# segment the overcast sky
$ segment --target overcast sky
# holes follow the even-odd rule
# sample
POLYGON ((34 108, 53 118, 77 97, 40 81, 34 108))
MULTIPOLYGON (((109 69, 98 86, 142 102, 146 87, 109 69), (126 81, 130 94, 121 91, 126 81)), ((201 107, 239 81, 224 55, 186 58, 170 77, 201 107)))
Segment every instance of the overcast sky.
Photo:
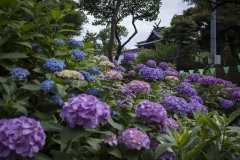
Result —
MULTIPOLYGON (((182 0, 162 0, 162 5, 160 9, 160 13, 157 20, 153 22, 139 21, 135 23, 138 30, 138 32, 135 36, 125 47, 129 49, 134 48, 135 48, 136 42, 145 41, 151 32, 154 24, 159 22, 160 18, 161 20, 160 27, 162 26, 166 26, 166 27, 170 26, 170 23, 172 18, 175 14, 180 15, 182 14, 183 10, 185 10, 190 7, 186 5, 188 4, 182 2, 182 0)), ((103 30, 104 26, 94 26, 90 23, 94 21, 92 16, 88 16, 89 23, 88 23, 83 26, 84 30, 82 36, 78 37, 75 37, 75 39, 80 40, 82 40, 84 35, 87 31, 88 30, 92 32, 99 32, 102 28, 103 30)), ((134 32, 134 28, 131 24, 131 18, 125 18, 123 22, 121 22, 121 25, 125 26, 128 30, 129 34, 127 35, 130 36, 134 32)), ((126 41, 127 38, 123 38, 123 42, 122 43, 126 41)))

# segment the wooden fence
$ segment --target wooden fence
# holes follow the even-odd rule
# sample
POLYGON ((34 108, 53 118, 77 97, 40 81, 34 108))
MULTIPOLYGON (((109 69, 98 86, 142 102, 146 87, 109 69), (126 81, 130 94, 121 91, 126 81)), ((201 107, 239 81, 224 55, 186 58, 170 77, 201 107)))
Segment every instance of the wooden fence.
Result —
POLYGON ((230 67, 228 73, 229 74, 225 74, 223 67, 219 67, 221 68, 217 68, 216 71, 216 76, 217 78, 221 78, 225 80, 231 81, 233 84, 238 84, 236 85, 240 86, 240 72, 238 72, 238 68, 236 67, 230 67))

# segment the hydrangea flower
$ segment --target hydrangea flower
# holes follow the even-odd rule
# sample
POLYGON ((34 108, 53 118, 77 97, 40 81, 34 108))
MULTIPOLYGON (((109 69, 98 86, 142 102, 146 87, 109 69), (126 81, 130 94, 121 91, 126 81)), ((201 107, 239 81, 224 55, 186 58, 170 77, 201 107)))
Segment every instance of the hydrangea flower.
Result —
POLYGON ((136 116, 142 118, 145 122, 150 123, 154 122, 158 123, 162 123, 163 122, 166 117, 167 119, 167 113, 165 108, 161 105, 154 102, 151 102, 147 100, 144 100, 136 106, 136 116))
POLYGON ((103 55, 100 56, 100 61, 109 61, 110 62, 108 58, 109 57, 107 57, 103 55))
POLYGON ((187 76, 187 80, 189 80, 191 82, 197 82, 199 78, 200 79, 201 78, 199 74, 197 73, 192 73, 194 74, 190 74, 187 76))
POLYGON ((54 38, 54 42, 58 43, 59 44, 65 44, 65 41, 62 39, 58 38, 54 38))
POLYGON ((32 157, 41 149, 42 149, 45 144, 45 142, 46 136, 42 127, 40 123, 33 119, 23 116, 19 118, 10 119, 6 120, 7 119, 0 120, 0 145, 1 149, 0 153, 0 157, 6 158, 10 158, 11 154, 16 154, 20 155, 24 157, 32 157), (4 152, 3 153, 2 146, 4 150, 4 152))
POLYGON ((32 44, 32 50, 37 50, 39 48, 39 44, 35 43, 36 44, 32 44))
POLYGON ((63 70, 60 72, 56 72, 57 76, 61 77, 70 78, 82 80, 84 80, 84 75, 83 75, 80 73, 76 71, 72 70, 63 70))
POLYGON ((189 114, 192 115, 192 112, 195 112, 201 109, 203 110, 203 112, 207 114, 208 112, 207 108, 200 103, 199 102, 198 100, 194 99, 190 99, 188 103, 189 110, 189 114))
POLYGON ((79 70, 79 72, 83 75, 85 80, 90 81, 94 80, 97 78, 95 76, 91 76, 90 73, 82 70, 79 70))
POLYGON ((240 91, 233 91, 232 94, 232 98, 237 101, 240 101, 240 91))
POLYGON ((165 75, 163 71, 161 69, 146 67, 145 67, 141 69, 140 74, 141 78, 144 78, 155 81, 161 79, 163 79, 165 75))
POLYGON ((79 41, 77 41, 73 39, 69 41, 69 45, 76 47, 83 47, 83 44, 79 41))
POLYGON ((87 55, 83 52, 79 50, 75 49, 76 50, 72 50, 72 52, 71 52, 74 58, 80 59, 83 60, 86 56, 87 55))
POLYGON ((140 70, 145 67, 147 67, 143 64, 137 64, 136 69, 136 70, 140 70))
POLYGON ((113 61, 113 62, 116 67, 118 65, 118 61, 116 60, 113 61))
POLYGON ((50 80, 46 80, 42 82, 41 87, 43 90, 43 91, 47 93, 48 92, 50 92, 52 87, 54 83, 54 81, 50 80))
POLYGON ((185 114, 190 112, 189 106, 187 105, 189 105, 185 99, 179 97, 173 96, 166 96, 164 99, 163 104, 162 102, 163 107, 167 109, 168 110, 173 110, 174 113, 179 114, 185 114))
POLYGON ((50 58, 50 60, 49 58, 43 66, 44 68, 48 69, 52 72, 55 72, 63 70, 66 66, 64 62, 60 60, 58 60, 54 58, 50 58))
POLYGON ((172 152, 168 151, 164 151, 158 158, 159 159, 163 159, 172 160, 176 160, 176 155, 172 152))
POLYGON ((112 135, 106 135, 105 140, 104 138, 104 143, 110 145, 111 146, 115 146, 113 145, 117 146, 118 144, 118 142, 115 134, 110 134, 112 135))
POLYGON ((91 58, 95 59, 93 60, 100 61, 100 57, 96 56, 95 56, 91 58))
POLYGON ((64 118, 64 119, 70 127, 74 128, 76 126, 81 126, 86 129, 87 128, 95 128, 101 123, 107 123, 110 117, 110 107, 104 102, 99 101, 95 96, 84 94, 80 94, 76 97, 72 98, 67 102, 65 104, 60 114, 60 117, 64 118))
POLYGON ((50 96, 50 100, 51 100, 60 105, 63 105, 64 103, 64 102, 60 96, 56 95, 55 95, 51 97, 50 96))
POLYGON ((160 62, 159 65, 160 68, 166 70, 168 67, 169 69, 169 67, 168 63, 164 62, 160 62))
POLYGON ((233 101, 225 99, 221 99, 220 101, 220 105, 225 108, 228 109, 226 108, 231 108, 233 105, 233 101))
POLYGON ((120 140, 121 138, 121 142, 125 144, 125 146, 129 149, 134 149, 141 150, 139 149, 144 148, 149 149, 150 145, 150 140, 148 136, 145 132, 142 132, 136 128, 130 128, 126 130, 122 133, 120 140))
POLYGON ((156 62, 153 60, 148 60, 146 63, 147 66, 152 67, 156 67, 156 62))
POLYGON ((128 75, 135 75, 136 74, 135 70, 129 70, 128 73, 128 75))
POLYGON ((89 88, 88 90, 88 94, 92 95, 97 97, 101 95, 100 94, 99 88, 89 88))
POLYGON ((107 60, 108 61, 101 61, 99 64, 100 67, 115 67, 115 65, 111 62, 107 60))
POLYGON ((231 81, 227 81, 220 78, 217 79, 217 84, 222 84, 226 87, 233 87, 233 85, 231 81))
POLYGON ((196 96, 198 94, 195 88, 192 88, 188 85, 182 84, 184 85, 182 85, 175 87, 174 86, 174 91, 182 93, 187 96, 191 97, 192 96, 196 96))
POLYGON ((198 78, 198 82, 204 85, 215 85, 216 83, 216 78, 212 76, 205 76, 203 77, 199 79, 198 78))
POLYGON ((166 76, 165 79, 171 81, 171 82, 175 82, 176 83, 180 81, 178 77, 172 76, 166 76))
POLYGON ((125 63, 130 63, 136 61, 136 57, 134 53, 128 52, 126 53, 125 53, 121 62, 122 64, 125 63))
POLYGON ((87 71, 90 73, 95 75, 99 75, 103 73, 99 70, 95 68, 91 68, 87 71))
POLYGON ((174 70, 174 69, 169 67, 169 69, 168 67, 165 71, 166 75, 171 76, 179 77, 179 75, 180 75, 178 71, 174 70))
POLYGON ((113 70, 108 70, 110 71, 106 72, 103 79, 108 80, 122 80, 123 77, 122 76, 120 72, 113 70))
POLYGON ((201 97, 197 96, 192 96, 189 98, 197 100, 200 104, 203 104, 203 101, 201 97))
POLYGON ((131 93, 136 94, 140 92, 150 92, 151 89, 149 84, 146 82, 137 80, 133 80, 124 86, 123 87, 124 90, 131 93))
POLYGON ((163 123, 162 128, 163 133, 167 134, 168 132, 166 127, 164 126, 166 125, 177 131, 179 131, 179 126, 178 122, 171 118, 165 118, 163 123))
POLYGON ((122 72, 125 72, 127 70, 122 66, 118 66, 114 68, 114 70, 122 72))
POLYGON ((16 68, 12 70, 11 69, 10 75, 11 73, 14 77, 14 78, 18 79, 22 79, 25 78, 30 75, 29 71, 25 69, 21 68, 17 67, 19 68, 16 68))

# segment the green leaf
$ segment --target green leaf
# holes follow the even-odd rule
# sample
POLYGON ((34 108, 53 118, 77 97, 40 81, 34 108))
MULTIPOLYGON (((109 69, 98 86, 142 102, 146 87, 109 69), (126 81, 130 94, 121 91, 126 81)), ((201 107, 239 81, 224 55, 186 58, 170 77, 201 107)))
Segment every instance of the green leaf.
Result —
POLYGON ((101 145, 99 144, 103 141, 97 138, 87 138, 86 141, 91 147, 93 149, 96 151, 99 151, 101 149, 101 145))
POLYGON ((68 143, 70 141, 74 141, 78 139, 79 138, 84 137, 88 137, 88 136, 92 134, 90 133, 89 133, 82 129, 78 128, 76 128, 64 127, 62 131, 61 130, 60 135, 62 143, 68 143))
POLYGON ((10 71, 13 69, 17 68, 16 64, 15 64, 8 60, 3 60, 1 61, 0 59, 0 65, 7 70, 10 71))
POLYGON ((39 85, 33 84, 26 84, 21 87, 19 88, 24 89, 30 91, 37 91, 41 90, 41 87, 39 85))
POLYGON ((1 46, 6 43, 4 42, 7 42, 8 38, 8 37, 4 37, 0 39, 0 46, 1 46))
POLYGON ((56 94, 57 95, 62 96, 60 97, 65 97, 67 95, 66 90, 65 92, 66 87, 62 85, 54 83, 52 87, 52 92, 56 94))
POLYGON ((141 160, 156 160, 155 155, 153 151, 149 149, 147 149, 143 151, 141 155, 141 160))
POLYGON ((9 90, 11 89, 9 85, 5 84, 2 84, 2 85, 4 89, 7 94, 7 95, 11 95, 12 92, 9 90))
POLYGON ((240 133, 240 127, 234 126, 230 126, 226 127, 228 133, 240 133))
POLYGON ((51 14, 55 21, 56 20, 61 16, 61 13, 62 15, 61 11, 55 10, 51 10, 51 14))
POLYGON ((182 134, 179 140, 179 143, 181 147, 186 143, 189 138, 190 133, 187 131, 185 131, 183 135, 182 134))
POLYGON ((120 124, 113 121, 111 117, 108 121, 110 125, 114 128, 118 130, 122 130, 123 128, 124 127, 120 124))
POLYGON ((64 32, 71 32, 76 33, 76 31, 71 29, 62 29, 58 31, 59 33, 64 32))
POLYGON ((221 134, 221 130, 220 130, 218 125, 210 118, 209 119, 208 115, 204 115, 206 116, 202 116, 203 121, 209 126, 209 128, 214 130, 215 131, 219 134, 221 134))
POLYGON ((175 144, 169 143, 161 143, 163 144, 159 144, 156 150, 156 157, 159 157, 163 152, 167 150, 167 148, 171 147, 175 144))
POLYGON ((49 57, 45 54, 43 53, 33 53, 35 54, 31 54, 30 56, 44 60, 47 60, 48 58, 49 57))
POLYGON ((240 113, 240 109, 237 109, 237 110, 230 114, 230 116, 228 118, 228 124, 229 124, 235 120, 239 115, 240 113))
POLYGON ((63 153, 59 151, 55 150, 51 150, 50 154, 52 154, 54 158, 54 160, 73 160, 73 158, 72 154, 69 154, 63 153))
POLYGON ((35 154, 33 158, 33 160, 53 160, 53 159, 39 152, 35 154))
POLYGON ((28 42, 13 42, 17 44, 18 44, 29 47, 31 50, 32 47, 30 43, 28 42))
POLYGON ((120 159, 122 159, 122 157, 121 152, 117 149, 113 149, 111 150, 107 150, 108 153, 120 159))
POLYGON ((0 82, 2 83, 6 83, 7 79, 3 77, 0 77, 0 82))
POLYGON ((0 0, 0 6, 2 6, 8 2, 10 0, 0 0))
POLYGON ((47 121, 42 121, 41 124, 44 129, 44 131, 61 131, 63 128, 64 127, 59 124, 53 122, 47 121))
POLYGON ((26 108, 24 106, 17 104, 13 104, 11 105, 10 106, 10 107, 15 108, 17 112, 23 113, 27 113, 28 112, 26 108))
POLYGON ((184 155, 184 160, 187 160, 201 152, 202 149, 206 143, 207 142, 203 142, 199 144, 195 147, 193 147, 195 148, 191 150, 184 155))
POLYGON ((17 52, 3 53, 1 51, 0 55, 0 59, 13 59, 26 58, 29 57, 25 54, 20 52, 17 52))

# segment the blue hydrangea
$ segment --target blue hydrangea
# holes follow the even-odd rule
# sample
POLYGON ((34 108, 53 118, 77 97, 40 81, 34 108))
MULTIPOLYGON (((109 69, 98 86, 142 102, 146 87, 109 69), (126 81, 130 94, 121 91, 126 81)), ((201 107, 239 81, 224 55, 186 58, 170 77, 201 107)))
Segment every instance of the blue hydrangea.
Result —
POLYGON ((32 50, 37 50, 39 48, 39 44, 36 43, 32 45, 32 50))
POLYGON ((99 70, 95 68, 91 68, 87 71, 89 71, 89 73, 96 75, 100 75, 102 72, 99 70))
POLYGON ((111 116, 116 117, 118 117, 118 112, 114 111, 111 111, 111 116))
POLYGON ((53 96, 49 99, 60 105, 63 105, 64 103, 64 102, 60 96, 56 95, 53 96))
POLYGON ((54 41, 59 44, 65 44, 65 41, 62 39, 58 38, 54 38, 54 41))
POLYGON ((83 47, 83 44, 79 41, 77 41, 73 39, 74 40, 70 40, 69 43, 69 45, 77 47, 83 47))
POLYGON ((50 92, 52 87, 54 83, 54 81, 50 80, 46 80, 42 82, 41 87, 44 91, 44 92, 48 93, 46 92, 50 92))
POLYGON ((66 66, 64 62, 60 60, 56 60, 55 58, 50 58, 50 60, 49 58, 43 66, 44 68, 48 69, 52 72, 60 71, 64 69, 66 66))
POLYGON ((80 51, 81 50, 74 50, 73 49, 72 54, 75 58, 82 59, 83 60, 86 56, 86 54, 85 53, 80 51))
POLYGON ((174 88, 174 91, 181 93, 182 93, 187 96, 191 97, 192 96, 196 96, 198 94, 195 88, 191 88, 191 86, 183 84, 183 85, 178 86, 174 88))
POLYGON ((92 95, 97 97, 101 95, 100 94, 99 88, 89 88, 88 90, 88 94, 92 95))
POLYGON ((76 97, 76 94, 72 93, 70 93, 70 98, 72 98, 76 97))
POLYGON ((145 67, 141 69, 140 74, 141 78, 144 78, 155 81, 161 79, 163 79, 165 75, 163 71, 161 69, 155 68, 145 67))
POLYGON ((14 77, 14 78, 18 79, 22 79, 25 78, 30 75, 29 71, 25 69, 21 68, 17 67, 19 68, 16 68, 12 70, 11 69, 10 75, 11 73, 14 77))
POLYGON ((95 76, 91 76, 90 73, 82 70, 79 70, 79 72, 83 75, 85 80, 90 81, 94 80, 97 78, 95 76))

